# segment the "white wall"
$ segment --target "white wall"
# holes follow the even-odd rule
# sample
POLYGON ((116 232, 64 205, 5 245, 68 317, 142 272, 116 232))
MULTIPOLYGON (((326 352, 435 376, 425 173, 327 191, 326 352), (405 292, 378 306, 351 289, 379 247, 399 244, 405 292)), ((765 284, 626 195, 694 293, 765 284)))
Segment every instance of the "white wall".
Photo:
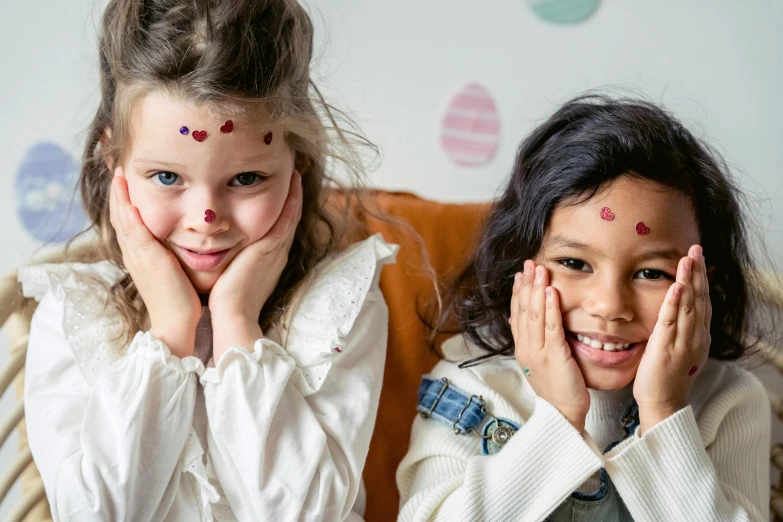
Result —
MULTIPOLYGON (((429 198, 453 201, 481 200, 492 197, 507 175, 517 143, 560 102, 588 88, 611 86, 632 89, 668 106, 698 133, 716 145, 735 168, 743 188, 755 201, 754 213, 779 270, 783 270, 783 175, 783 65, 783 2, 772 0, 657 0, 653 1, 605 0, 591 19, 574 26, 553 26, 536 19, 525 0, 393 0, 308 0, 318 30, 318 78, 333 103, 349 111, 383 152, 382 162, 371 183, 384 188, 410 190, 429 198), (495 160, 483 168, 469 169, 452 166, 439 147, 440 121, 450 94, 465 83, 480 82, 494 95, 501 117, 501 145, 495 160)), ((25 230, 16 210, 15 177, 26 151, 37 142, 49 139, 78 160, 85 131, 97 103, 96 28, 104 1, 0 0, 0 217, 3 252, 0 256, 0 274, 10 270, 41 246, 25 230)), ((0 466, 11 458, 13 440, 0 453, 0 466)), ((7 341, 0 335, 0 365, 7 361, 7 341)), ((9 396, 0 401, 0 413, 8 410, 9 396)))
POLYGON ((674 111, 697 135, 709 139, 734 167, 745 192, 759 200, 756 210, 774 258, 783 260, 783 95, 783 31, 783 3, 772 0, 706 0, 683 2, 676 0, 605 0, 591 18, 575 26, 554 26, 536 19, 525 0, 428 0, 367 1, 331 0, 311 3, 320 39, 319 75, 334 102, 351 110, 370 138, 383 148, 383 162, 372 181, 383 187, 413 191, 430 198, 458 201, 491 198, 508 175, 516 148, 521 139, 566 99, 587 89, 609 87, 642 94, 674 111), (467 82, 482 82, 495 97, 501 118, 501 146, 495 160, 485 167, 472 169, 453 166, 439 147, 440 121, 451 93, 467 82))

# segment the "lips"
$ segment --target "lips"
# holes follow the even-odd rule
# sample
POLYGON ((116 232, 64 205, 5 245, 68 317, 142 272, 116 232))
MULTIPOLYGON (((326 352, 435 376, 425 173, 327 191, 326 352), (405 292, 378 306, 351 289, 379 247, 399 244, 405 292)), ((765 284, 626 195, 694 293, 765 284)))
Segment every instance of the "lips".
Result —
POLYGON ((609 367, 621 366, 639 355, 646 345, 646 342, 631 342, 622 338, 597 334, 587 335, 568 332, 566 338, 575 356, 585 359, 596 366, 609 367))
POLYGON ((230 249, 217 250, 213 249, 204 251, 197 251, 188 249, 183 247, 177 246, 177 250, 179 254, 180 259, 190 268, 197 271, 209 271, 218 267, 226 257, 230 249))

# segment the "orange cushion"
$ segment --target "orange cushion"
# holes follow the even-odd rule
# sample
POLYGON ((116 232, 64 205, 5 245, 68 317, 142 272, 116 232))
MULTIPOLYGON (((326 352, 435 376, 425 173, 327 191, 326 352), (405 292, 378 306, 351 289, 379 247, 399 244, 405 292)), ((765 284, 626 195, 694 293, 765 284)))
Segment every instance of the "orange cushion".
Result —
MULTIPOLYGON (((380 284, 389 308, 389 337, 385 371, 378 415, 364 474, 367 496, 366 520, 370 522, 396 521, 399 505, 399 498, 395 480, 396 469, 407 451, 412 423, 416 413, 417 393, 421 375, 430 371, 438 359, 430 350, 427 340, 428 332, 418 312, 425 312, 435 295, 432 281, 422 266, 419 244, 413 233, 397 224, 389 223, 366 215, 361 217, 372 233, 381 232, 387 241, 401 245, 396 264, 384 267, 380 284)), ((424 200, 410 193, 374 192, 374 202, 382 212, 410 224, 421 237, 441 283, 460 273, 471 255, 480 224, 490 208, 489 204, 447 204, 424 200)))

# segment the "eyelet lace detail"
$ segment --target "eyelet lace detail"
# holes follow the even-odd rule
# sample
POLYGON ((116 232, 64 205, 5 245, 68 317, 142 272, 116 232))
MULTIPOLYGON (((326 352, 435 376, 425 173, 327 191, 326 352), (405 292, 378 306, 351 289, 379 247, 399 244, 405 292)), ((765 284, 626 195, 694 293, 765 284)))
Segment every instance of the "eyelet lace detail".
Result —
POLYGON ((121 341, 124 326, 115 304, 111 301, 110 286, 124 276, 124 272, 107 260, 95 264, 72 263, 34 265, 21 269, 19 277, 25 296, 40 300, 47 291, 51 291, 56 299, 64 303, 63 329, 80 370, 88 384, 94 385, 100 373, 120 356, 123 348, 121 341))
POLYGON ((282 340, 278 342, 278 331, 272 330, 266 338, 256 342, 251 353, 247 347, 230 347, 215 367, 207 367, 201 379, 202 384, 220 382, 227 366, 236 360, 259 362, 265 349, 292 357, 297 365, 290 380, 305 397, 320 389, 332 365, 334 358, 344 355, 345 341, 363 305, 371 286, 379 278, 381 266, 393 263, 399 247, 385 242, 379 233, 322 262, 312 272, 292 304, 280 328, 282 340))

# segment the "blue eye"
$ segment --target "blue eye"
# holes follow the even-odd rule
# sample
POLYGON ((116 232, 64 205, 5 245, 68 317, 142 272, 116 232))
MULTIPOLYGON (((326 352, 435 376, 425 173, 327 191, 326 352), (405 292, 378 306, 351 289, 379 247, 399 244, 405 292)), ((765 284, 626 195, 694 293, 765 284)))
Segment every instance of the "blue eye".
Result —
POLYGON ((641 279, 654 280, 659 280, 664 279, 675 280, 670 275, 660 270, 652 269, 644 269, 639 271, 636 275, 641 279))
POLYGON ((557 263, 568 268, 572 270, 579 271, 585 271, 586 267, 589 272, 589 266, 583 261, 578 259, 569 258, 557 260, 557 263))
POLYGON ((160 183, 166 186, 170 186, 175 184, 178 179, 178 175, 170 172, 158 172, 155 176, 160 183))
POLYGON ((264 178, 255 173, 247 172, 236 175, 234 179, 236 185, 241 186, 252 186, 264 178))

